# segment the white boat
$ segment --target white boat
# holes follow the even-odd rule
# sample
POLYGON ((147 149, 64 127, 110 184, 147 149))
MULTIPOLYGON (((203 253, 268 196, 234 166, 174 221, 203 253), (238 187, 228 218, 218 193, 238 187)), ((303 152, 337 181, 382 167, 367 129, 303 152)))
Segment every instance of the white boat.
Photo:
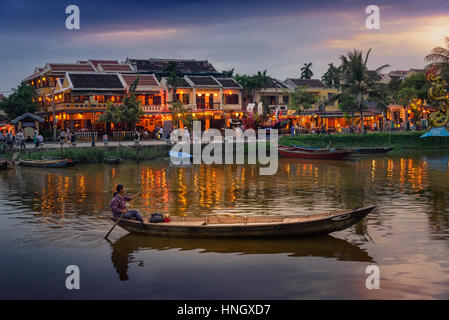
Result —
POLYGON ((183 159, 189 159, 193 156, 188 153, 182 152, 177 152, 170 150, 169 153, 170 158, 183 159))

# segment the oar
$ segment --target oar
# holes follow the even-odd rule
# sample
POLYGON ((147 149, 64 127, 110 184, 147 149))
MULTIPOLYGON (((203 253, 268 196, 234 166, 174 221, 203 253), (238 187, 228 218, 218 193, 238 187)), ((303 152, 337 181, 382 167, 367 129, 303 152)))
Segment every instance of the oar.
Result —
MULTIPOLYGON (((107 239, 109 235, 118 223, 122 218, 123 216, 126 212, 127 211, 123 212, 119 218, 114 224, 107 234, 105 235, 104 239, 107 239)), ((130 206, 134 201, 140 194, 140 192, 130 201, 129 202, 130 206)))

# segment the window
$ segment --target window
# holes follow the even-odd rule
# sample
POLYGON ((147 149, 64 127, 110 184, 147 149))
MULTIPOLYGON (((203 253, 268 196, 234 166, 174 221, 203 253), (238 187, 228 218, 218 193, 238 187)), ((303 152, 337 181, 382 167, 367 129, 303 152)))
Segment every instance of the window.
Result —
POLYGON ((231 105, 235 105, 239 104, 239 95, 237 94, 226 94, 222 97, 224 97, 224 104, 231 105))

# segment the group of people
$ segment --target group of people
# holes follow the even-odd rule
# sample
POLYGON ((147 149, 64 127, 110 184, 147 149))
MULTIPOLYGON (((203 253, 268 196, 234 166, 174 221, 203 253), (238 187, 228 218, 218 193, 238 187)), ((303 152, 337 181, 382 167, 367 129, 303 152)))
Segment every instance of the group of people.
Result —
POLYGON ((58 138, 60 143, 72 143, 72 144, 76 142, 76 135, 70 131, 71 130, 67 128, 66 130, 60 130, 59 134, 59 138, 58 138))
MULTIPOLYGON (((9 149, 18 148, 25 149, 27 140, 22 129, 20 129, 16 132, 10 131, 6 132, 0 131, 0 147, 3 148, 11 148, 9 149)), ((33 142, 37 148, 43 142, 43 136, 36 130, 34 130, 33 135, 33 142)))

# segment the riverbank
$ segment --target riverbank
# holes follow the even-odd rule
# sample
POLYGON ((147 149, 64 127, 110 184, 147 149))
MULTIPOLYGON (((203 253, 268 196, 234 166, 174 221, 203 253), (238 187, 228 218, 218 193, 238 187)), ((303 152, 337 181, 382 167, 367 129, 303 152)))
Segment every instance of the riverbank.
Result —
POLYGON ((74 161, 78 161, 81 163, 103 163, 109 158, 118 158, 123 160, 138 161, 151 160, 166 157, 168 157, 168 152, 171 146, 167 144, 163 145, 157 145, 134 147, 121 146, 117 147, 103 146, 85 148, 73 147, 67 147, 58 149, 54 148, 30 149, 10 151, 2 155, 7 159, 11 159, 13 152, 18 154, 15 160, 26 159, 34 159, 38 160, 46 158, 68 158, 74 161))
POLYGON ((420 139, 419 137, 426 132, 424 131, 419 132, 397 132, 391 133, 385 132, 362 134, 313 135, 285 136, 279 140, 279 145, 286 145, 295 144, 316 147, 325 147, 329 146, 339 148, 381 147, 394 146, 396 147, 396 151, 412 149, 417 150, 426 149, 424 150, 449 149, 449 138, 428 138, 420 139))

